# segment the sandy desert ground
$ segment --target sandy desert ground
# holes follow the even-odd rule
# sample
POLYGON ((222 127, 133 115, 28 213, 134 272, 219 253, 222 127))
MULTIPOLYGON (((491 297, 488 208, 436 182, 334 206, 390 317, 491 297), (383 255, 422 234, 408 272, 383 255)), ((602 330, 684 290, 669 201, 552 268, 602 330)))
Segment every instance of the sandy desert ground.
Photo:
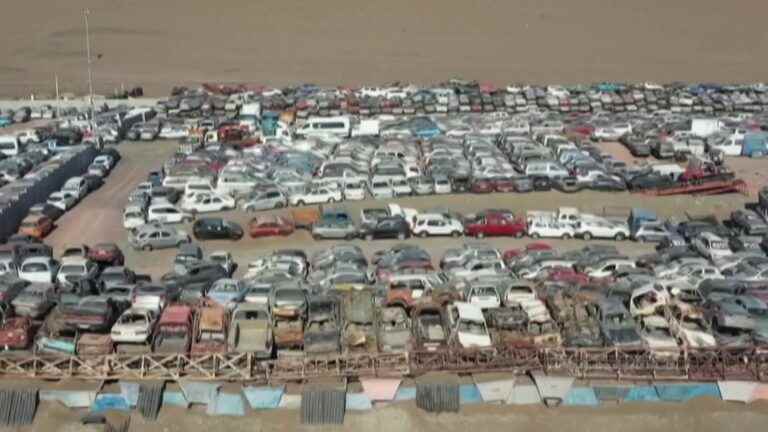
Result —
POLYGON ((542 0, 474 1, 443 0, 364 2, 329 0, 321 2, 229 0, 223 3, 207 0, 5 0, 0 17, 0 97, 54 93, 54 76, 58 73, 62 91, 82 92, 86 87, 83 9, 89 7, 96 91, 105 95, 121 85, 141 85, 152 94, 167 94, 172 85, 210 81, 264 83, 277 85, 311 82, 330 85, 384 83, 394 81, 434 82, 458 76, 503 84, 510 82, 567 83, 623 80, 752 82, 763 80, 768 74, 768 61, 761 49, 768 41, 764 20, 768 3, 754 0, 684 0, 674 1, 542 0))

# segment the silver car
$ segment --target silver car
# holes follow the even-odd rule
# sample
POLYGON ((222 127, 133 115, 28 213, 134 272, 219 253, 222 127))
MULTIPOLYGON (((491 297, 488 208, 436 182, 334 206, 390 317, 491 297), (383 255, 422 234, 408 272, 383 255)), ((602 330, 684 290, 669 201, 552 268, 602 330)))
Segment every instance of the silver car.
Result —
POLYGON ((261 210, 265 210, 282 208, 287 205, 287 199, 283 193, 276 189, 271 189, 269 190, 256 192, 247 196, 241 200, 242 204, 241 205, 242 211, 251 212, 261 210))
POLYGON ((421 176, 410 180, 410 184, 413 191, 416 195, 430 195, 435 193, 435 188, 434 179, 425 176, 421 176))
POLYGON ((190 237, 184 230, 161 224, 147 224, 138 228, 129 236, 129 242, 134 249, 151 251, 155 249, 170 248, 177 247, 191 241, 190 237))
POLYGON ((343 239, 350 240, 357 236, 358 230, 352 220, 339 220, 333 219, 331 220, 320 220, 312 226, 312 235, 314 239, 343 239))

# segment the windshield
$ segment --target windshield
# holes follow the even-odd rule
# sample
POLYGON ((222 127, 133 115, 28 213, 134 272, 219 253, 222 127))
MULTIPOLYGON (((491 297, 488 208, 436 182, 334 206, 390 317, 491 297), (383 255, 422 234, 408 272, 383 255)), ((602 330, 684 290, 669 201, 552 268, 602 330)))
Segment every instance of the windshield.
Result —
POLYGON ((484 323, 476 321, 468 320, 461 320, 459 323, 459 332, 467 333, 480 336, 488 334, 484 324, 484 323))
POLYGON ((49 271, 48 266, 42 263, 27 263, 29 264, 24 264, 22 267, 22 272, 47 272, 49 271))
POLYGON ((122 273, 103 273, 101 276, 101 280, 106 281, 112 282, 115 281, 121 281, 126 279, 125 275, 122 273))

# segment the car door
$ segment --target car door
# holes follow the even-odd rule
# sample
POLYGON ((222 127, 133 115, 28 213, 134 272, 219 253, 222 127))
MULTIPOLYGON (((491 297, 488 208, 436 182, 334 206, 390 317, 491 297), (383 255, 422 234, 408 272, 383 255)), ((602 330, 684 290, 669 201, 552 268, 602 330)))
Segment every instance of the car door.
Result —
POLYGON ((168 247, 175 246, 175 240, 170 232, 166 230, 162 230, 160 231, 159 232, 159 243, 160 247, 168 247))

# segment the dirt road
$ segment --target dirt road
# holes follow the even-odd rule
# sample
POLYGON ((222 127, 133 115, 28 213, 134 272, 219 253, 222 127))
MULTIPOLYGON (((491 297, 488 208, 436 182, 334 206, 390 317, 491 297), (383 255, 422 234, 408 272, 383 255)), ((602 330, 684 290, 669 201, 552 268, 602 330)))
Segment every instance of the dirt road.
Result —
POLYGON ((612 1, 515 0, 470 2, 455 0, 353 2, 330 0, 321 2, 228 0, 226 5, 208 0, 5 0, 0 18, 0 97, 54 92, 54 75, 58 74, 62 91, 83 92, 87 89, 83 9, 89 7, 94 63, 94 76, 97 92, 107 94, 121 86, 143 85, 152 94, 167 94, 172 85, 205 81, 240 81, 281 85, 308 82, 330 85, 387 83, 398 80, 426 83, 458 76, 504 84, 510 82, 567 83, 609 80, 646 81, 761 81, 768 74, 768 63, 762 49, 768 41, 764 20, 768 3, 751 0, 612 1))

